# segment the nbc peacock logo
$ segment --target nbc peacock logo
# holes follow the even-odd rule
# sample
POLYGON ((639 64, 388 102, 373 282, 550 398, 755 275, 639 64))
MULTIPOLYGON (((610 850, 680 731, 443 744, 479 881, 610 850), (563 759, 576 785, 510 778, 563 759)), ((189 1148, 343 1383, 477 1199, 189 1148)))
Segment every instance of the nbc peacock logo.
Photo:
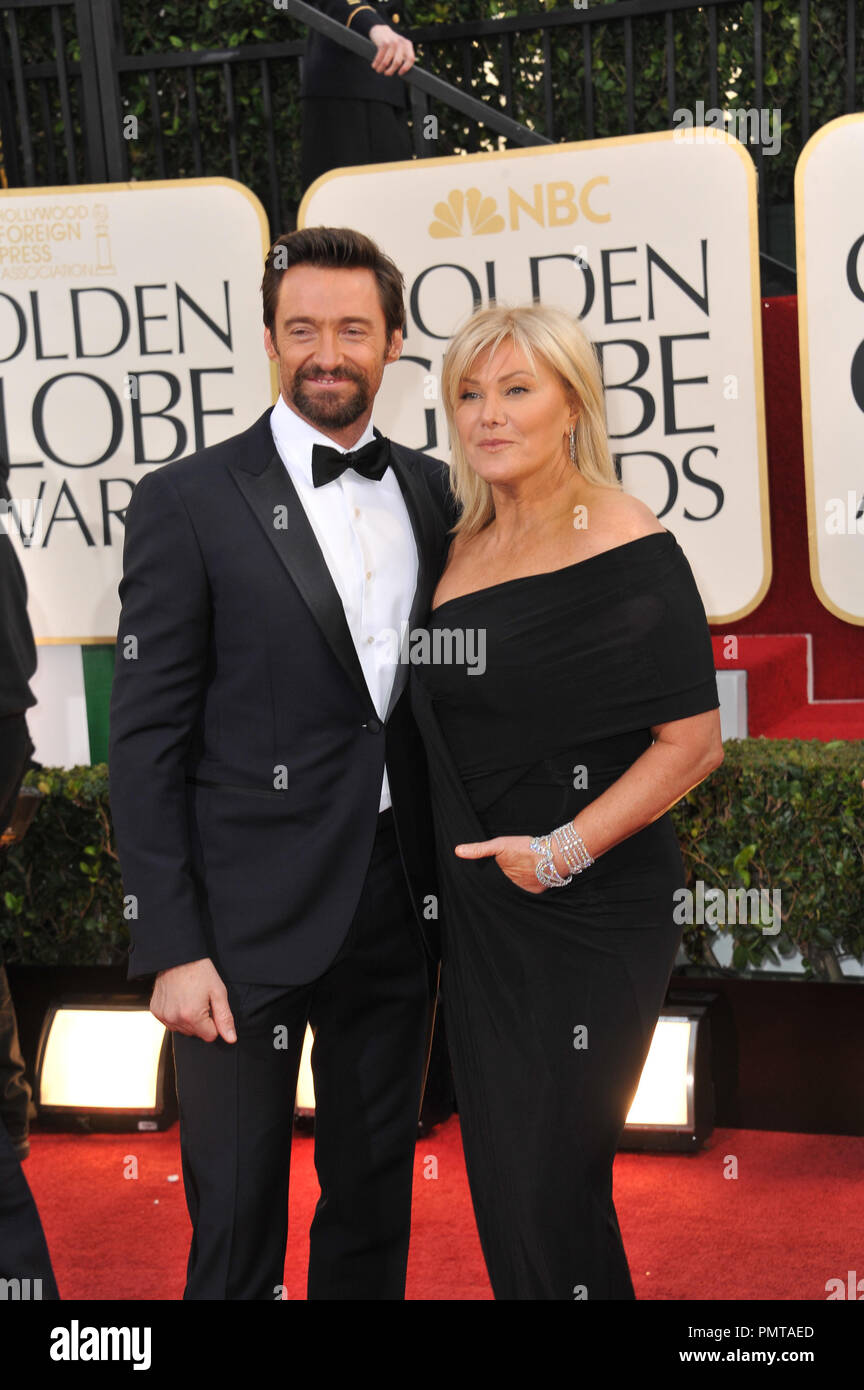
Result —
POLYGON ((505 219, 497 210, 496 200, 490 196, 484 196, 478 188, 470 188, 464 193, 459 190, 452 190, 446 200, 438 202, 434 208, 434 218, 429 227, 429 234, 434 238, 460 237, 466 234, 465 223, 467 213, 468 233, 473 236, 497 233, 505 229, 505 219))

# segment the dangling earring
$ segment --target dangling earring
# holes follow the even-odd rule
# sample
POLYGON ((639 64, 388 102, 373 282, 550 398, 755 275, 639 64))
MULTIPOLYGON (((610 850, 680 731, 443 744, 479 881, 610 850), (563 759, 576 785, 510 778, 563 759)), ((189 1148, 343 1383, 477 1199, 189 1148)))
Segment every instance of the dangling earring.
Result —
POLYGON ((572 423, 569 428, 569 451, 571 464, 575 467, 577 466, 576 445, 576 438, 575 427, 572 423))

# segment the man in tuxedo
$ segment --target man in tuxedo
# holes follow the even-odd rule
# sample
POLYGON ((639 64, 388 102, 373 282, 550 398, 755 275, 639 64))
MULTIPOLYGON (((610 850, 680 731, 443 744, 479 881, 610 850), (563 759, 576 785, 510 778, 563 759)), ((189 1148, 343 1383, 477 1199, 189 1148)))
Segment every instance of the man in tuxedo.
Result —
POLYGON ((302 78, 303 124, 301 154, 301 180, 304 191, 318 177, 333 168, 412 159, 413 147, 407 120, 409 99, 401 77, 412 67, 416 58, 412 42, 397 29, 404 17, 402 0, 382 0, 374 6, 362 0, 312 0, 314 7, 375 43, 376 53, 371 63, 314 30, 309 31, 302 78))
MULTIPOLYGON (((37 653, 28 613, 26 580, 12 541, 12 498, 9 488, 9 463, 0 456, 0 835, 5 832, 15 811, 19 790, 35 749, 28 729, 27 712, 37 701, 30 684, 37 670, 37 653)), ((18 1039, 17 1023, 3 958, 0 951, 0 1114, 19 1158, 24 1159, 29 1155, 29 1122, 32 1098, 18 1039)), ((0 847, 0 889, 5 854, 0 847)))
POLYGON ((404 1299, 414 1152, 438 956, 433 846, 423 749, 410 710, 406 664, 397 660, 393 635, 424 621, 453 521, 444 464, 383 438, 371 422, 384 367, 400 356, 404 315, 401 273, 368 238, 348 229, 309 228, 280 236, 268 253, 262 285, 266 351, 279 368, 280 398, 247 431, 143 476, 127 509, 109 760, 112 814, 131 919, 130 978, 157 973, 150 1009, 173 1033, 184 1180, 193 1231, 185 1299, 272 1299, 280 1296, 286 1243, 289 1164, 296 1083, 307 1019, 314 1031, 315 1159, 322 1191, 310 1232, 309 1299, 404 1299))

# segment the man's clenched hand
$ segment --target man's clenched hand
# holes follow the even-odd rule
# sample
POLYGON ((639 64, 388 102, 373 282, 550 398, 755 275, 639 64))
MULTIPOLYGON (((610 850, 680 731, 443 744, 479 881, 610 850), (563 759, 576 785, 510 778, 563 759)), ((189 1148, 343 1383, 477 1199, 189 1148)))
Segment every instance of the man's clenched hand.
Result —
POLYGON ((220 1036, 227 1042, 236 1042, 236 1032, 225 986, 210 958, 202 959, 170 968, 157 974, 149 1011, 169 1029, 210 1042, 220 1036))

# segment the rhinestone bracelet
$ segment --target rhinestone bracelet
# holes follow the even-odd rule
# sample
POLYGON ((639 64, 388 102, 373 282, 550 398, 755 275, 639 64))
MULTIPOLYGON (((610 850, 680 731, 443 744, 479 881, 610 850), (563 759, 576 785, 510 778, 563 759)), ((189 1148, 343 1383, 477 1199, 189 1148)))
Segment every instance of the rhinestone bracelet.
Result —
POLYGON ((567 867, 571 874, 579 873, 590 866, 595 862, 581 837, 575 829, 574 823, 571 821, 555 829, 552 833, 567 867))
POLYGON ((536 876, 543 887, 564 887, 572 881, 572 874, 563 879, 555 867, 553 860, 552 835, 548 835, 535 837, 530 842, 529 848, 540 857, 535 867, 536 876))

